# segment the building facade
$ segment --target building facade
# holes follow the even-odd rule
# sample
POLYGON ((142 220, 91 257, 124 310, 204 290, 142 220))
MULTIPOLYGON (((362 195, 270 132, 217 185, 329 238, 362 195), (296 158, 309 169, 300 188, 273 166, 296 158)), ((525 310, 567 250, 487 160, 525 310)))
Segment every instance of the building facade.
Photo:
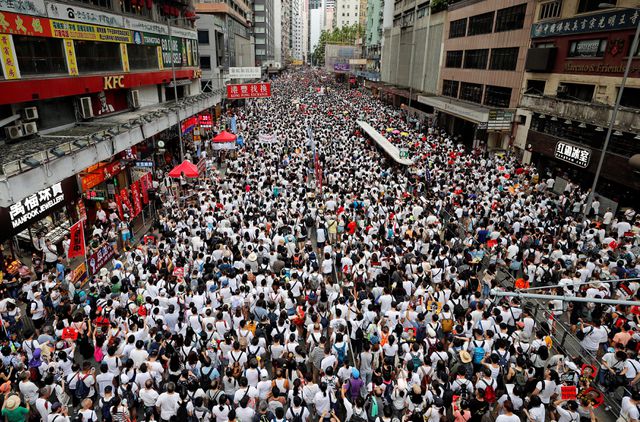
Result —
POLYGON ((640 19, 637 1, 619 0, 616 8, 601 9, 601 3, 582 0, 540 2, 535 10, 535 22, 531 30, 531 43, 526 55, 524 79, 522 85, 523 94, 518 112, 524 123, 516 139, 516 147, 523 151, 524 161, 532 161, 551 174, 559 174, 590 187, 603 149, 605 138, 629 55, 634 54, 623 94, 610 141, 603 164, 599 192, 618 202, 625 202, 624 198, 633 198, 640 187, 640 177, 629 164, 629 157, 640 153, 640 60, 638 50, 631 52, 633 37, 640 19))
POLYGON ((309 51, 311 58, 319 42, 320 36, 325 26, 325 9, 322 1, 312 0, 310 3, 309 18, 308 22, 309 30, 309 51))
POLYGON ((148 200, 147 189, 151 180, 141 168, 153 162, 162 141, 163 151, 159 158, 180 159, 179 130, 189 142, 199 113, 210 110, 219 100, 219 95, 201 93, 198 38, 194 23, 195 11, 192 3, 169 6, 153 2, 141 3, 136 7, 118 2, 101 2, 101 6, 71 2, 62 3, 26 0, 0 3, 0 36, 2 63, 0 70, 0 122, 1 130, 0 166, 3 182, 0 186, 0 218, 3 222, 0 242, 9 238, 29 241, 29 236, 41 231, 55 244, 72 224, 95 213, 97 197, 127 205, 132 218, 138 218, 148 200))
POLYGON ((257 67, 267 62, 273 61, 275 57, 275 51, 274 26, 275 20, 281 17, 274 15, 274 0, 254 0, 253 4, 254 20, 253 28, 255 45, 255 63, 257 67))
POLYGON ((363 10, 360 8, 361 4, 361 0, 336 0, 336 6, 335 15, 336 27, 339 28, 355 25, 360 23, 361 13, 362 11, 366 15, 366 9, 363 10))
POLYGON ((324 10, 325 12, 324 22, 325 22, 324 30, 329 31, 333 30, 336 26, 336 0, 325 0, 324 10))
POLYGON ((458 135, 475 147, 493 149, 506 149, 513 141, 513 127, 515 120, 515 110, 520 100, 525 58, 529 44, 530 32, 536 3, 532 0, 486 0, 478 2, 465 1, 449 5, 443 36, 443 49, 438 89, 439 96, 428 96, 420 97, 421 102, 435 109, 437 123, 451 134, 458 135))
POLYGON ((292 53, 291 49, 292 37, 292 14, 293 0, 281 0, 282 6, 281 15, 281 39, 282 59, 283 63, 288 63, 291 59, 292 53))
POLYGON ((303 52, 303 21, 302 16, 304 7, 303 0, 291 0, 292 7, 291 8, 291 27, 290 48, 292 60, 299 61, 304 59, 303 52))
POLYGON ((384 0, 369 0, 367 4, 366 12, 366 18, 363 26, 365 33, 363 42, 364 46, 364 57, 371 61, 370 69, 376 72, 380 71, 380 59, 382 50, 383 32, 384 0))
POLYGON ((224 86, 224 65, 224 39, 225 29, 223 17, 219 14, 201 14, 199 19, 197 32, 198 36, 198 48, 200 59, 200 66, 202 71, 201 84, 203 92, 211 92, 219 89, 224 86))

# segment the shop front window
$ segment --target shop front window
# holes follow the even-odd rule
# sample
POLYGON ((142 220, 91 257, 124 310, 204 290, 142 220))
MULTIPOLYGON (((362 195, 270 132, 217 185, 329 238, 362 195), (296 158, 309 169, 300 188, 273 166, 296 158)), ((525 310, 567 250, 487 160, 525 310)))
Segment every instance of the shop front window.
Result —
POLYGON ((78 68, 81 73, 86 73, 122 70, 120 47, 118 43, 86 41, 74 41, 78 68))

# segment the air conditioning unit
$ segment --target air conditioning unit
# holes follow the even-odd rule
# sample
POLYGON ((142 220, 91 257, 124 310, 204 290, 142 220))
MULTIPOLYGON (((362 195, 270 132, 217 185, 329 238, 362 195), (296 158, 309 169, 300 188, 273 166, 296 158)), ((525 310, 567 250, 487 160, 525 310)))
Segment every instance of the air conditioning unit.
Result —
POLYGON ((81 113, 83 119, 88 119, 94 117, 92 105, 91 97, 81 97, 80 99, 81 113))
POLYGON ((557 94, 563 94, 567 93, 568 89, 569 88, 565 85, 559 85, 557 89, 557 94))
POLYGON ((25 136, 32 135, 34 135, 38 133, 37 123, 35 122, 29 122, 23 124, 23 128, 25 136))
POLYGON ((19 124, 21 125, 10 126, 6 127, 5 130, 8 137, 10 139, 15 140, 13 139, 18 139, 24 137, 23 126, 23 125, 19 124))
POLYGON ((34 120, 38 119, 38 112, 36 107, 28 107, 23 109, 24 120, 34 120))
POLYGON ((140 106, 139 95, 139 91, 137 90, 132 90, 131 93, 131 103, 132 107, 136 109, 141 107, 140 106))

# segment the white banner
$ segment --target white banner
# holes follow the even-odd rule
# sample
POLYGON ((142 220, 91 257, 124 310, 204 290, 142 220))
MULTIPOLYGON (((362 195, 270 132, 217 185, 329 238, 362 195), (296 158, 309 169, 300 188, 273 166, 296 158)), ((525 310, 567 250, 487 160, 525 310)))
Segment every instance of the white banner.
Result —
POLYGON ((229 67, 229 78, 234 79, 252 79, 261 78, 261 67, 229 67))
POLYGON ((46 2, 47 12, 49 17, 55 19, 60 19, 69 21, 78 22, 121 28, 124 26, 124 18, 123 16, 92 9, 85 8, 58 3, 46 2))
POLYGON ((19 1, 11 0, 0 0, 0 11, 5 11, 14 13, 31 15, 38 16, 47 16, 46 12, 46 8, 43 0, 23 0, 19 1))
POLYGON ((236 143, 234 142, 216 142, 212 143, 211 148, 214 150, 231 150, 236 149, 236 143))
POLYGON ((268 142, 268 143, 277 141, 276 140, 276 135, 274 134, 259 134, 258 136, 258 140, 261 142, 268 142))

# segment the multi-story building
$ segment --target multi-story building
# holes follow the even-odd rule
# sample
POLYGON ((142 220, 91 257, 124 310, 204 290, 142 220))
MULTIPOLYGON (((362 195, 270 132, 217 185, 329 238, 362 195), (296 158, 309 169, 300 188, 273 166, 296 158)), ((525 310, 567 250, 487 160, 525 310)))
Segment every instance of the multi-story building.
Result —
POLYGON ((308 21, 309 31, 309 51, 311 58, 319 42, 320 36, 325 27, 325 13, 324 2, 321 0, 311 0, 309 3, 309 17, 308 21))
MULTIPOLYGON (((114 199, 119 205, 126 204, 131 218, 139 218, 148 199, 148 165, 161 147, 159 158, 180 160, 179 130, 186 137, 197 121, 193 116, 214 106, 219 98, 211 94, 201 94, 200 73, 198 66, 198 38, 194 23, 195 12, 192 3, 120 2, 105 1, 90 3, 26 0, 0 3, 0 38, 2 62, 0 69, 0 123, 2 127, 0 151, 0 217, 2 221, 1 242, 10 238, 28 242, 39 231, 56 244, 66 234, 70 224, 95 215, 97 200, 114 199)), ((95 273, 95 261, 90 261, 90 272, 95 273)))
POLYGON ((225 22, 221 14, 200 14, 198 22, 198 49, 200 57, 200 65, 202 72, 201 83, 203 92, 209 92, 217 90, 224 86, 223 66, 224 60, 224 44, 225 22))
POLYGON ((282 0, 274 0, 274 16, 276 17, 274 21, 274 61, 281 63, 284 63, 283 53, 282 36, 282 19, 276 18, 282 15, 282 0))
POLYGON ((202 26, 206 26, 211 32, 211 28, 212 19, 205 17, 208 15, 217 16, 222 22, 223 36, 222 43, 216 47, 223 52, 223 60, 216 63, 225 70, 231 67, 255 66, 254 42, 250 31, 252 10, 250 4, 243 0, 233 0, 225 2, 214 0, 203 0, 196 4, 196 12, 204 22, 202 26))
MULTIPOLYGON (((350 26, 361 23, 360 22, 361 11, 360 6, 360 0, 336 0, 336 6, 335 15, 336 27, 339 28, 350 26)), ((366 14, 366 9, 362 12, 366 14)))
POLYGON ((370 69, 379 73, 380 67, 380 59, 382 48, 383 34, 384 0, 369 0, 367 4, 366 12, 366 18, 363 26, 365 33, 363 42, 364 46, 364 54, 365 58, 371 61, 370 69))
POLYGON ((281 0, 282 5, 281 18, 281 40, 282 58, 283 64, 291 60, 291 55, 292 20, 292 2, 295 0, 281 0))
POLYGON ((267 62, 273 61, 275 57, 274 23, 275 19, 280 19, 279 16, 274 15, 274 0, 254 0, 253 4, 254 20, 254 26, 253 28, 255 44, 255 63, 258 67, 267 62))
POLYGON ((291 27, 290 50, 292 59, 298 61, 303 60, 302 45, 303 32, 302 25, 302 17, 303 9, 302 0, 291 0, 291 27))
POLYGON ((325 24, 324 29, 326 31, 332 31, 336 26, 336 0, 325 0, 324 10, 325 12, 324 20, 325 24))
POLYGON ((450 134, 460 135, 461 139, 474 146, 491 149, 507 148, 513 141, 512 136, 516 108, 520 100, 525 58, 529 44, 530 32, 536 3, 532 0, 485 0, 481 1, 463 1, 449 5, 444 31, 442 60, 438 85, 438 96, 420 96, 419 101, 433 108, 437 114, 436 122, 450 134))
POLYGON ((367 19, 368 1, 369 0, 360 0, 359 11, 359 23, 362 28, 364 28, 366 24, 367 19))
POLYGON ((415 112, 430 109, 426 106, 422 106, 417 100, 419 92, 434 95, 437 91, 437 86, 440 69, 442 42, 447 11, 430 7, 430 2, 425 0, 417 0, 412 2, 395 2, 385 1, 383 11, 383 27, 382 54, 380 60, 380 78, 383 83, 374 85, 380 94, 381 98, 398 106, 404 104, 415 112))
POLYGON ((587 186, 591 185, 603 148, 606 135, 629 55, 633 57, 608 147, 604 158, 598 193, 628 205, 634 200, 640 187, 640 178, 629 163, 629 158, 640 151, 640 58, 637 50, 631 51, 634 34, 640 19, 637 0, 618 0, 616 8, 607 8, 602 2, 583 0, 556 0, 539 3, 535 9, 535 21, 530 32, 531 43, 526 55, 524 80, 521 86, 524 92, 518 112, 523 123, 516 139, 516 145, 523 153, 524 160, 533 162, 550 174, 561 175, 587 186))

